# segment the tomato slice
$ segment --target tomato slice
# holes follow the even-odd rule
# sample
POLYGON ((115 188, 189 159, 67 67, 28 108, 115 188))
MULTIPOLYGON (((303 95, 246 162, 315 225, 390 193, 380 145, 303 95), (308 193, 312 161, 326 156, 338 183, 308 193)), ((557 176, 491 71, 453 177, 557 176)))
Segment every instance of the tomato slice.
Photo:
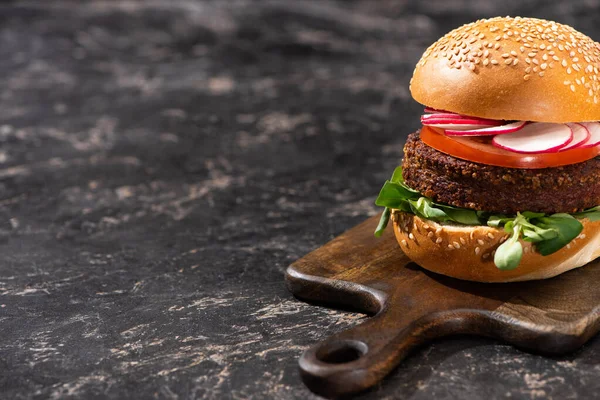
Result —
POLYGON ((577 148, 554 153, 544 153, 522 154, 509 151, 494 146, 491 141, 491 137, 450 137, 445 135, 441 129, 423 126, 420 135, 422 141, 429 146, 441 152, 463 160, 501 167, 527 169, 536 169, 561 166, 579 163, 592 159, 600 154, 600 145, 588 148, 577 148))

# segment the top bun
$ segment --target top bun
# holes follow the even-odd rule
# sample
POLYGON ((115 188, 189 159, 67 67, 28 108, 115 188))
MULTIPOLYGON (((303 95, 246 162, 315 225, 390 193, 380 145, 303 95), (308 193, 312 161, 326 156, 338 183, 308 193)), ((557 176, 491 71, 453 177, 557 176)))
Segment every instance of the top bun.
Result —
POLYGON ((531 18, 498 18, 475 21, 453 30, 428 48, 415 68, 410 89, 415 100, 429 107, 477 117, 502 120, 520 120, 557 123, 595 121, 600 120, 600 44, 569 26, 546 20, 531 18))

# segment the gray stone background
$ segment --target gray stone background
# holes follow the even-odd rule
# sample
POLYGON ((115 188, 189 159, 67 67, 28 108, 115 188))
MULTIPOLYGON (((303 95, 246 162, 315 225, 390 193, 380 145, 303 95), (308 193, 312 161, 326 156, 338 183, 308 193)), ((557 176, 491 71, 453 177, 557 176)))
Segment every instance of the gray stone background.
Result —
MULTIPOLYGON (((493 0, 215 1, 39 1, 2 2, 0 9, 0 390, 2 398, 318 399, 303 386, 297 373, 297 359, 304 349, 334 333, 359 323, 365 316, 297 302, 284 288, 283 273, 288 264, 377 212, 373 202, 382 182, 399 162, 405 136, 418 127, 421 107, 409 98, 408 84, 414 65, 427 46, 450 29, 480 17, 514 15, 543 17, 570 24, 593 37, 600 38, 599 0, 541 1, 493 0)), ((357 398, 364 399, 597 398, 600 394, 600 342, 596 338, 575 354, 554 359, 526 353, 504 344, 484 339, 461 337, 437 341, 404 361, 383 384, 357 398)))

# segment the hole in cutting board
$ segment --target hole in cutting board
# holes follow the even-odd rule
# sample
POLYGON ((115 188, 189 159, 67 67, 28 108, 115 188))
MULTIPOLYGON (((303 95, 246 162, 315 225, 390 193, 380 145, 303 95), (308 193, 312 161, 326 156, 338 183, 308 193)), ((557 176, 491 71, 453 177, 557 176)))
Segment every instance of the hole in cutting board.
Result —
POLYGON ((316 356, 319 361, 332 364, 340 364, 352 362, 357 360, 367 352, 368 348, 366 344, 360 341, 352 340, 348 340, 332 343, 327 343, 318 350, 316 356))

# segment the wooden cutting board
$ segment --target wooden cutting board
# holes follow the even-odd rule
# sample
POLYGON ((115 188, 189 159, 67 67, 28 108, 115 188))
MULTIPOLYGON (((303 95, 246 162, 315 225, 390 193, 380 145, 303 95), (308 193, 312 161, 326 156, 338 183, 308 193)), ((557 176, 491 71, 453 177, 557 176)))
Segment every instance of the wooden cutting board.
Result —
POLYGON ((461 334, 481 335, 504 340, 516 346, 548 354, 556 354, 574 351, 600 330, 600 259, 580 268, 548 280, 501 284, 484 284, 457 280, 428 272, 410 261, 402 252, 389 228, 381 239, 372 236, 379 217, 373 217, 343 234, 289 266, 286 272, 286 282, 290 291, 300 299, 358 311, 373 315, 362 324, 334 335, 304 352, 299 361, 302 379, 313 392, 330 397, 353 393, 366 389, 382 380, 412 349, 433 339, 448 335, 461 334))

